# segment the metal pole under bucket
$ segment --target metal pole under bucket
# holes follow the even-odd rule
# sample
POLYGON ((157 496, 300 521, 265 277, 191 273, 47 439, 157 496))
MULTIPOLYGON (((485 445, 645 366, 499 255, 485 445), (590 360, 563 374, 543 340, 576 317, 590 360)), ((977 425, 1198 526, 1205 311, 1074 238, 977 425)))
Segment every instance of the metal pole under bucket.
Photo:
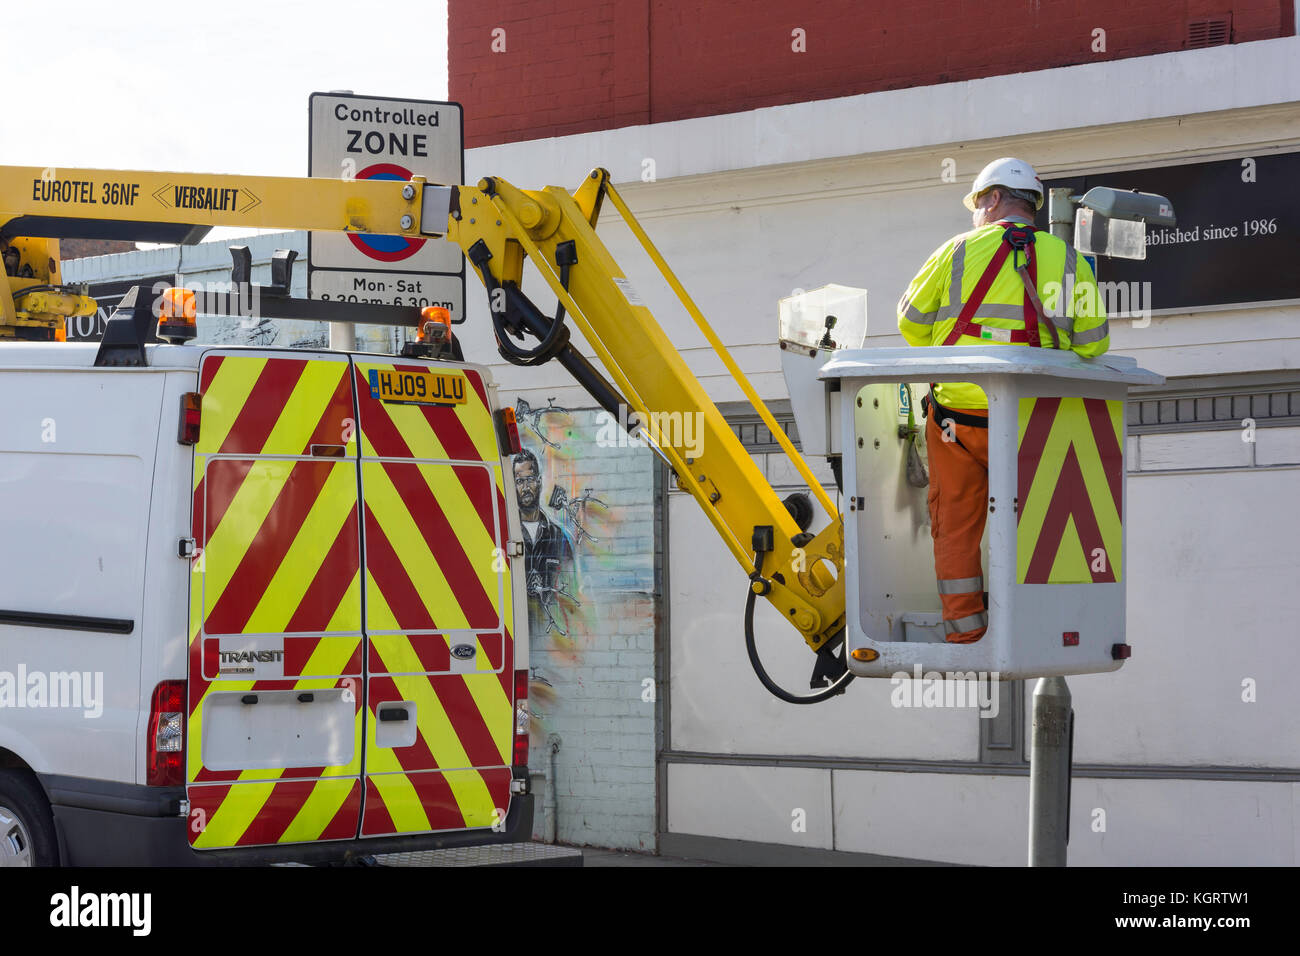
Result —
POLYGON ((1039 678, 1033 696, 1030 777, 1029 835, 1028 862, 1030 866, 1065 866, 1067 861, 1073 725, 1071 694, 1064 677, 1039 678))

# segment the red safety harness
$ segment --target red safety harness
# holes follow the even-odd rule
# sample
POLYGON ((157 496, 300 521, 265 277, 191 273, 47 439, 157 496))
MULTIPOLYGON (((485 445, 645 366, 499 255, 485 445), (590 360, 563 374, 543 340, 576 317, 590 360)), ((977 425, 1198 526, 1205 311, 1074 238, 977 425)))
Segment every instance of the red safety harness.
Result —
MULTIPOLYGON (((1015 254, 1012 266, 1020 277, 1025 290, 1023 306, 1024 329, 1009 330, 1008 342, 1040 347, 1039 320, 1047 327, 1052 337, 1052 348, 1061 349, 1060 340, 1054 323, 1046 316, 1036 288, 1036 258, 1033 254, 1035 226, 1001 220, 1004 231, 1001 243, 957 317, 954 327, 942 344, 954 345, 965 335, 981 338, 985 328, 972 320, 1009 255, 1015 254), (1022 251, 1026 262, 1018 260, 1022 251)), ((949 409, 939 404, 934 397, 935 384, 931 382, 931 392, 922 400, 923 410, 928 417, 932 407, 939 421, 949 417, 957 424, 987 428, 987 418, 949 409)))
POLYGON ((942 344, 953 345, 964 335, 980 338, 985 328, 972 320, 1009 255, 1015 254, 1013 266, 1025 287, 1023 310, 1024 329, 1010 330, 1009 342, 1040 347, 1039 322, 1040 318, 1052 334, 1052 348, 1060 349, 1060 341, 1054 323, 1046 317, 1036 289, 1036 258, 1033 254, 1035 227, 1013 222, 998 222, 1005 227, 1001 244, 981 276, 958 316, 953 329, 942 344), (1025 263, 1019 262, 1022 251, 1025 257, 1025 263))

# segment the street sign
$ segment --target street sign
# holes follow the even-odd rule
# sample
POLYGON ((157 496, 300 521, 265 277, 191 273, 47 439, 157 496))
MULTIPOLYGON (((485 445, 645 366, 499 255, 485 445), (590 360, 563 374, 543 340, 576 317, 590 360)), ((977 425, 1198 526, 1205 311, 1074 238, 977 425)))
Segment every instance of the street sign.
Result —
POLYGON ((312 299, 346 302, 362 302, 418 307, 441 306, 450 310, 452 322, 459 323, 463 318, 464 276, 321 269, 310 272, 308 297, 312 299))
MULTIPOLYGON (((367 180, 374 179, 404 181, 419 175, 432 183, 461 184, 464 175, 462 113, 460 104, 318 92, 309 97, 310 127, 309 176, 367 180)), ((376 302, 409 306, 441 305, 451 310, 453 323, 464 320, 465 276, 463 255, 458 247, 442 239, 315 232, 308 234, 308 297, 336 301, 376 302)))

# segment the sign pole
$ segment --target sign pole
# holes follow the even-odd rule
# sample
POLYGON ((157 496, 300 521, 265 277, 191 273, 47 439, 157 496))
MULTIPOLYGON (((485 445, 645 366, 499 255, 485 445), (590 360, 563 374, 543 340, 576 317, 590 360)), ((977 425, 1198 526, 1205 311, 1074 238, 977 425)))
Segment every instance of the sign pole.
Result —
POLYGON ((329 346, 330 350, 347 351, 354 351, 356 347, 355 327, 349 323, 330 322, 329 327, 329 346))

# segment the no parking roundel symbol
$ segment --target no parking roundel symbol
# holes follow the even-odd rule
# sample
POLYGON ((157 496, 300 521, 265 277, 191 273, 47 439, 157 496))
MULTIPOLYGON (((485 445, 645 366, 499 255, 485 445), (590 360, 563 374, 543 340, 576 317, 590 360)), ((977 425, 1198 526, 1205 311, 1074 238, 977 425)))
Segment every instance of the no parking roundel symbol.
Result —
MULTIPOLYGON (((402 236, 348 233, 348 239, 363 254, 378 261, 391 263, 403 261, 418 252, 428 240, 421 238, 410 238, 402 236)), ((361 180, 390 180, 406 182, 412 178, 410 171, 399 165, 390 163, 377 163, 358 171, 355 178, 361 180)))

